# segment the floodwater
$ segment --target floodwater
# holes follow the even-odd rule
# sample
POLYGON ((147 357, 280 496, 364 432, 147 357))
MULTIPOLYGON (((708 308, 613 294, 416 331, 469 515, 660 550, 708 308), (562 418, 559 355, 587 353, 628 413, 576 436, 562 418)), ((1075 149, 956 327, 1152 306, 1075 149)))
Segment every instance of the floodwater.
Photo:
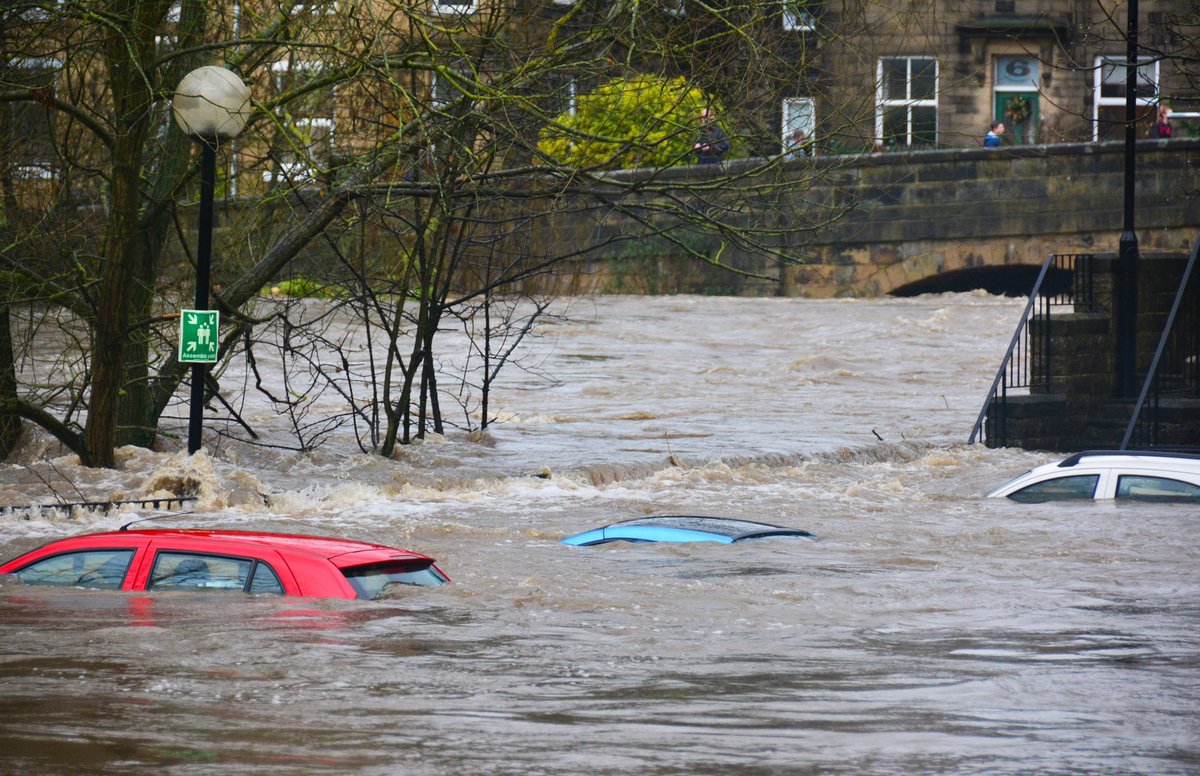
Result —
MULTIPOLYGON (((734 299, 689 297, 577 299, 526 343, 521 366, 502 374, 492 405, 504 420, 482 436, 454 431, 381 461, 340 437, 305 455, 210 438, 209 455, 124 449, 118 471, 92 472, 30 446, 21 463, 0 466, 4 504, 141 497, 197 486, 201 501, 177 523, 331 534, 407 547, 436 556, 455 583, 370 602, 53 590, 0 581, 0 773, 702 774, 1183 774, 1200 772, 1200 551, 1196 510, 1178 506, 1026 505, 982 498, 984 492, 1053 455, 964 445, 1022 306, 1021 300, 961 294, 885 300, 734 299), (818 542, 566 547, 559 538, 609 521, 654 513, 696 513, 764 520, 813 531, 818 542)), ((0 555, 7 557, 51 538, 116 526, 154 512, 82 513, 18 510, 0 514, 0 555)), ((283 442, 290 431, 247 399, 245 415, 269 441, 283 442)))

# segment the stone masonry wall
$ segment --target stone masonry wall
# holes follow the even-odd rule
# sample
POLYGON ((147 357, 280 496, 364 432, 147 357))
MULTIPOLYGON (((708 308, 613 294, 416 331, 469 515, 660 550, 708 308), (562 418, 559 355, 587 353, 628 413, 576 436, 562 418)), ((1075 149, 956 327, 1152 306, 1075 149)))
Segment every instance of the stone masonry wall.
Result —
MULTIPOLYGON (((1123 143, 1091 143, 823 157, 787 163, 782 174, 793 183, 777 210, 737 191, 717 190, 696 198, 697 206, 739 202, 734 224, 780 233, 773 238, 787 261, 721 239, 713 234, 655 218, 656 227, 672 229, 670 238, 652 236, 643 224, 611 207, 587 207, 583 200, 568 207, 526 200, 496 206, 521 208, 522 224, 497 216, 510 234, 493 245, 513 258, 560 255, 579 250, 580 256, 528 281, 523 290, 553 294, 627 293, 640 294, 696 293, 756 296, 867 297, 889 294, 927 278, 990 267, 1039 267, 1049 253, 1116 251, 1122 225, 1123 143), (844 210, 844 215, 813 229, 817 221, 844 210), (741 270, 738 275, 714 265, 717 260, 741 270)), ((1142 251, 1183 251, 1200 227, 1200 140, 1139 141, 1136 224, 1142 251)), ((346 257, 384 258, 402 253, 403 230, 378 228, 370 222, 327 240, 314 241, 289 272, 316 276, 339 263, 334 249, 346 257)), ((261 236, 245 235, 233 203, 218 218, 213 282, 220 284, 252 262, 294 213, 282 205, 261 236)), ((710 167, 681 167, 655 175, 656 181, 686 178, 702 182, 723 172, 710 167)), ((724 164, 724 173, 759 163, 741 159, 724 164)), ((190 271, 178 246, 173 247, 183 274, 190 271)))
MULTIPOLYGON (((630 247, 612 246, 573 265, 570 272, 556 278, 557 289, 578 292, 776 294, 821 297, 884 295, 933 275, 988 266, 1040 265, 1049 253, 1116 251, 1123 221, 1123 143, 1106 143, 934 151, 827 158, 791 163, 799 184, 794 196, 815 204, 850 207, 842 219, 784 245, 790 260, 785 266, 734 250, 721 253, 721 259, 761 278, 738 277, 699 263, 665 241, 634 241, 630 247)), ((1136 225, 1142 251, 1185 251, 1200 224, 1200 140, 1140 141, 1137 147, 1136 225)), ((569 245, 615 234, 638 234, 641 226, 621 219, 584 212, 557 216, 544 226, 546 239, 569 245)), ((699 250, 715 249, 698 234, 699 250)), ((746 219, 761 217, 762 210, 752 211, 746 219)))
MULTIPOLYGON (((1093 279, 1095 310, 1035 317, 1030 323, 1030 386, 1028 395, 1011 396, 996 401, 988 411, 986 435, 989 445, 1063 451, 1118 447, 1133 411, 1134 401, 1116 396, 1116 337, 1114 311, 1116 254, 1100 254, 1089 260, 1093 279)), ((1146 252, 1139 257, 1137 336, 1138 386, 1148 371, 1185 267, 1187 255, 1146 252)), ((1163 411, 1160 444, 1193 445, 1200 443, 1200 399, 1174 401, 1163 411)))

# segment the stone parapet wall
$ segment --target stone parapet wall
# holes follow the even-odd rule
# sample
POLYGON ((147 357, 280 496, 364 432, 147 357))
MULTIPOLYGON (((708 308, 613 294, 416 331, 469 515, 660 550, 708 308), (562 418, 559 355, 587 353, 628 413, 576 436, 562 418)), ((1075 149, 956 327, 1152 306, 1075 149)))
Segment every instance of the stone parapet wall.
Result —
POLYGON ((1036 317, 1030 324, 1031 338, 1031 393, 1079 394, 1084 397, 1110 395, 1115 388, 1114 362, 1110 316, 1105 313, 1068 313, 1051 315, 1049 319, 1036 317), (1043 343, 1048 341, 1050 353, 1048 360, 1042 351, 1043 343), (1048 362, 1053 366, 1048 379, 1044 368, 1048 362), (1049 337, 1045 338, 1045 328, 1049 324, 1049 337))
MULTIPOLYGON (((867 164, 856 170, 852 187, 860 202, 841 225, 816 237, 806 258, 810 265, 787 269, 798 276, 789 285, 801 294, 816 296, 881 295, 936 274, 992 266, 1040 264, 1049 253, 1116 251, 1122 228, 1124 163, 1123 146, 1109 143, 907 154, 903 162, 882 157, 882 165, 867 164)), ((1196 202, 1200 143, 1174 144, 1156 141, 1139 143, 1135 223, 1143 250, 1185 250, 1200 224, 1200 202, 1196 202)))
MULTIPOLYGON (((709 268, 665 242, 639 241, 630 247, 613 245, 572 265, 573 280, 561 284, 590 292, 635 291, 638 283, 661 292, 776 294, 821 297, 884 295, 939 274, 992 267, 1040 265, 1049 253, 1116 251, 1123 223, 1124 146, 1120 143, 1082 144, 966 149, 821 158, 788 163, 798 185, 783 211, 799 214, 846 207, 845 216, 817 230, 788 236, 780 246, 790 259, 785 263, 725 247, 720 258, 754 277, 712 275, 709 268)), ((1200 140, 1140 141, 1137 146, 1136 228, 1143 251, 1184 251, 1200 225, 1200 140)), ((553 217, 544 227, 554 240, 588 241, 643 233, 643 227, 628 219, 577 212, 553 217)), ((701 252, 717 253, 718 241, 696 233, 694 239, 701 252)), ((666 176, 698 175, 694 168, 683 168, 666 176)), ((725 171, 734 172, 747 162, 729 162, 725 171)), ((750 208, 747 219, 760 218, 763 210, 750 208)))
MULTIPOLYGON (((683 180, 713 186, 692 200, 700 206, 738 204, 731 224, 760 232, 752 241, 769 242, 785 259, 671 220, 669 208, 652 212, 653 229, 613 205, 600 207, 582 198, 571 202, 524 199, 492 202, 490 219, 504 235, 484 238, 486 246, 514 259, 580 254, 524 282, 523 291, 554 294, 632 293, 637 294, 699 293, 754 296, 865 297, 928 289, 921 284, 953 273, 1038 268, 1049 254, 1116 251, 1122 227, 1123 144, 1081 144, 964 149, 819 157, 786 163, 771 182, 785 181, 783 193, 771 186, 771 205, 755 200, 756 178, 737 179, 738 174, 761 166, 762 160, 738 160, 715 166, 674 168, 654 175, 655 186, 683 180), (739 183, 743 190, 711 185, 722 174, 739 183), (507 218, 504 209, 518 210, 519 218, 507 218)), ((1139 141, 1136 226, 1143 252, 1184 251, 1200 225, 1200 140, 1139 141)), ((276 203, 277 213, 260 213, 255 202, 227 202, 218 216, 214 270, 217 284, 236 276, 306 204, 276 203), (247 234, 246 221, 254 221, 257 233, 247 234)), ((371 222, 310 245, 290 272, 315 277, 339 265, 339 257, 384 262, 406 250, 404 230, 371 222)), ((171 247, 182 276, 191 271, 180 246, 171 247)), ((612 173, 613 178, 636 179, 647 171, 612 173)), ((654 211, 654 201, 645 199, 643 213, 654 211)))

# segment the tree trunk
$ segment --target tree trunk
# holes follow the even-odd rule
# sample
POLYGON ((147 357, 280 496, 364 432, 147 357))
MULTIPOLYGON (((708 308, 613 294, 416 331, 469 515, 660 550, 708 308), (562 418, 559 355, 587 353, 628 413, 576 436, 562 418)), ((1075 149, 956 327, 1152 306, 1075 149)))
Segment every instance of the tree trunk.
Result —
MULTIPOLYGON (((145 260, 140 224, 142 160, 151 126, 153 91, 146 74, 152 72, 155 42, 152 34, 137 35, 115 30, 105 44, 115 121, 112 172, 102 271, 95 314, 91 369, 92 377, 88 416, 84 434, 90 465, 112 467, 118 439, 118 421, 121 396, 126 387, 126 345, 131 330, 132 290, 145 260)), ((112 8, 118 18, 127 20, 131 29, 155 29, 167 9, 164 5, 125 0, 112 8)))
MULTIPOLYGON (((12 339, 10 307, 10 301, 13 297, 11 283, 6 281, 5 274, 0 274, 0 406, 15 405, 18 400, 15 358, 12 339)), ((10 245, 9 221, 16 218, 18 206, 14 193, 9 169, 2 169, 0 173, 0 236, 0 244, 10 245)), ((0 413, 0 461, 6 460, 19 442, 22 426, 20 417, 14 414, 0 413)), ((10 107, 5 106, 0 112, 0 140, 7 142, 11 139, 10 107)))
MULTIPOLYGON (((153 317, 154 290, 164 246, 173 226, 176 201, 195 170, 192 151, 194 143, 165 115, 162 120, 170 121, 157 167, 153 170, 152 183, 144 208, 140 214, 140 260, 134 269, 136 280, 132 287, 130 319, 134 323, 125 345, 123 389, 119 402, 117 440, 118 445, 131 444, 149 448, 154 444, 161 411, 156 402, 155 387, 150 376, 152 331, 146 323, 153 317)), ((207 25, 207 6, 199 0, 186 0, 180 5, 179 50, 185 51, 202 43, 207 25)), ((198 53, 175 57, 161 75, 165 85, 176 85, 188 72, 205 63, 205 54, 198 53)))
MULTIPOLYGON (((92 376, 88 416, 84 435, 91 465, 111 468, 114 464, 114 452, 117 445, 118 411, 121 392, 125 386, 125 346, 131 319, 131 289, 136 277, 135 268, 141 257, 138 221, 140 157, 146 133, 144 119, 140 128, 137 122, 118 138, 110 197, 110 210, 106 232, 108 241, 104 249, 104 266, 97 303, 91 366, 92 376)), ((114 77, 114 96, 117 89, 114 77)))
MULTIPOLYGON (((10 401, 15 402, 17 398, 17 384, 11 334, 10 316, 7 289, 0 287, 0 293, 5 297, 0 302, 0 404, 10 401)), ((13 451, 20 440, 22 429, 21 418, 15 415, 0 414, 0 461, 5 460, 13 451)))

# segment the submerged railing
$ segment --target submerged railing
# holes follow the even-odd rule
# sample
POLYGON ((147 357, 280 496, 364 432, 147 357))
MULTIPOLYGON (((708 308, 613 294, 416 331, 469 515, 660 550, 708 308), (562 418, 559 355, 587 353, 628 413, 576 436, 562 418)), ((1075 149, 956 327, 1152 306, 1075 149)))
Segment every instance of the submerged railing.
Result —
POLYGON ((170 509, 176 504, 181 510, 185 504, 197 502, 198 498, 194 496, 173 496, 154 498, 105 501, 56 502, 40 504, 32 504, 16 506, 0 506, 0 513, 19 511, 53 510, 67 512, 72 512, 76 509, 87 510, 95 510, 107 512, 128 506, 151 509, 170 509))
POLYGON ((1183 272, 1178 289, 1145 380, 1119 449, 1159 447, 1165 421, 1163 399, 1200 399, 1200 274, 1194 271, 1200 249, 1200 236, 1194 243, 1183 272))
POLYGON ((1094 311, 1095 303, 1091 254, 1049 254, 1042 266, 1022 315, 968 440, 968 444, 984 441, 985 423, 991 408, 993 438, 988 440, 995 446, 1007 446, 1007 402, 1010 389, 1049 392, 1052 360, 1050 313, 1055 308, 1071 307, 1077 311, 1094 311), (1029 324, 1035 320, 1042 320, 1045 324, 1036 328, 1029 324))

